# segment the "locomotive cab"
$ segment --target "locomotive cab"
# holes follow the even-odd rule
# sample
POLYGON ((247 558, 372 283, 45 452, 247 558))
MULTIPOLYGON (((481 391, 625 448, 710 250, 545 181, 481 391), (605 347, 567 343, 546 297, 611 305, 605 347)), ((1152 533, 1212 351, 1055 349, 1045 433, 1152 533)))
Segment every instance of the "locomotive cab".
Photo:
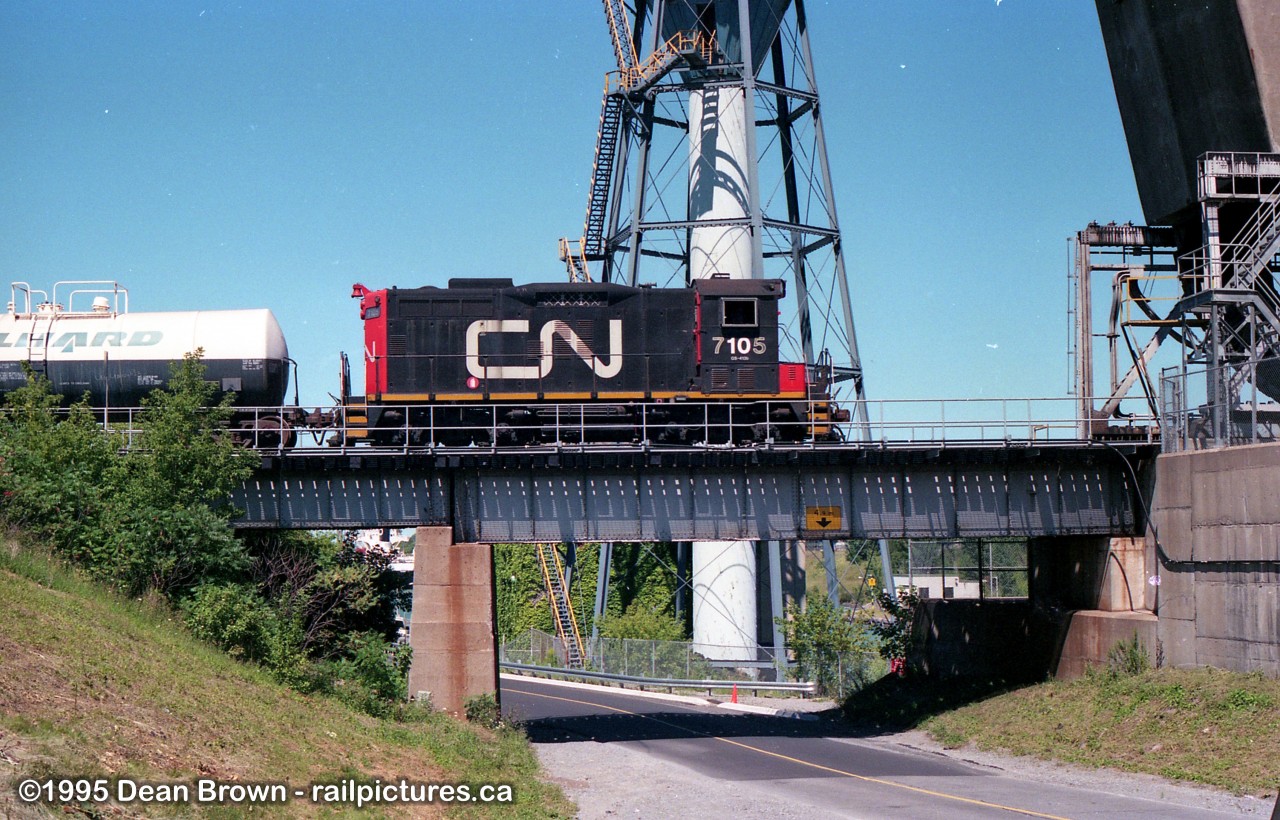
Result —
POLYGON ((786 293, 782 280, 745 280, 711 279, 694 282, 694 289, 699 301, 699 373, 702 392, 709 395, 727 394, 776 394, 779 388, 778 332, 778 303, 786 293))

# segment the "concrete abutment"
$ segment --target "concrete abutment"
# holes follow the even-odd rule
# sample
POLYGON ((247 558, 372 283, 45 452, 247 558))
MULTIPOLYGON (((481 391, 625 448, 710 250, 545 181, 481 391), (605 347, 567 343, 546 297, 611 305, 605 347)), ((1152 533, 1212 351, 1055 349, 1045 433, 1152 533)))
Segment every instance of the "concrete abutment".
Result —
POLYGON ((454 543, 450 527, 419 527, 417 533, 414 560, 413 598, 409 640, 413 653, 408 682, 410 697, 421 697, 427 692, 434 708, 462 716, 468 698, 498 693, 498 669, 492 544, 454 543))
POLYGON ((1092 665, 1105 665, 1112 648, 1137 636, 1154 665, 1178 667, 1208 666, 1280 677, 1280 442, 1203 451, 1160 455, 1155 461, 1150 504, 1150 526, 1145 538, 1063 536, 1035 538, 1029 543, 1030 600, 1026 602, 930 602, 917 625, 924 667, 933 675, 965 674, 1028 678, 1046 674, 1075 678, 1092 665), (1003 610, 997 620, 989 614, 1003 610))
POLYGON ((1159 456, 1158 460, 1150 542, 1159 544, 1159 638, 1165 664, 1179 667, 1212 666, 1240 671, 1260 671, 1272 676, 1280 675, 1280 444, 1264 444, 1159 456))
POLYGON ((1157 654, 1157 618, 1151 609, 1155 590, 1148 582, 1148 549, 1144 538, 1085 536, 1057 536, 1030 539, 1028 549, 1030 598, 1025 600, 949 600, 924 602, 914 629, 921 651, 919 662, 928 675, 940 677, 996 677, 1011 680, 1037 680, 1049 676, 1068 678, 1081 676, 1089 666, 1106 664, 1113 646, 1137 638, 1154 664, 1157 654))

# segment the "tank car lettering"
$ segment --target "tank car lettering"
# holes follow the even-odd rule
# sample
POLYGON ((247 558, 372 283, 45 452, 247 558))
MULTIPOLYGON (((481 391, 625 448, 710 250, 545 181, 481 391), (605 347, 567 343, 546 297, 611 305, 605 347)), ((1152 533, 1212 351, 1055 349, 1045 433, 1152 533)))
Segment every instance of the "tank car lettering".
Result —
POLYGON ((123 332, 104 332, 106 331, 95 334, 90 346, 99 347, 105 347, 109 346, 118 347, 123 345, 126 334, 123 332))
POLYGON ((597 356, 569 325, 559 320, 552 320, 544 324, 540 331, 541 353, 538 366, 484 366, 481 362, 479 347, 481 336, 488 333, 529 333, 528 320, 477 320, 468 327, 466 337, 466 359, 469 374, 479 379, 542 379, 552 372, 554 364, 553 348, 555 337, 560 336, 599 378, 614 378, 622 371, 622 321, 613 318, 609 322, 610 348, 608 362, 597 356))
POLYGON ((88 334, 84 332, 70 332, 62 334, 51 346, 59 348, 64 352, 71 352, 75 350, 77 346, 84 347, 88 345, 88 334))
POLYGON ((130 336, 128 346, 153 346, 159 344, 164 335, 159 331, 139 331, 130 336))

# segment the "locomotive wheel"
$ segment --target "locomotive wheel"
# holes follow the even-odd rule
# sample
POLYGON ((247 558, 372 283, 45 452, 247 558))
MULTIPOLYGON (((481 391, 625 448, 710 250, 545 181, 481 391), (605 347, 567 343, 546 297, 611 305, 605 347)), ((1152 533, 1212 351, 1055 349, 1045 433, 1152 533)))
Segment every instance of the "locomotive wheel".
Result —
POLYGON ((763 423, 757 423, 752 426, 752 438, 755 443, 767 443, 771 438, 773 442, 778 442, 782 440, 782 435, 778 425, 763 423))
POLYGON ((693 430, 689 426, 673 423, 669 423, 663 428, 658 437, 658 442, 663 444, 682 445, 689 445, 693 443, 695 438, 693 430))

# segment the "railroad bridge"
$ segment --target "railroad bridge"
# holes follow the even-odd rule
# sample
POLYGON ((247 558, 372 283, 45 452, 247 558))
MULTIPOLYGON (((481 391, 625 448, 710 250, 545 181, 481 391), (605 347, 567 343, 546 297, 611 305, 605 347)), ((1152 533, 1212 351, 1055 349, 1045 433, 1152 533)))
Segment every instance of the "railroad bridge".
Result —
MULTIPOLYGON (((418 527, 411 638, 416 649, 410 691, 431 691, 435 705, 457 710, 467 695, 495 687, 493 543, 550 543, 747 540, 761 542, 762 591, 769 621, 784 614, 781 542, 847 539, 1023 537, 1029 539, 1032 591, 1086 610, 1115 605, 1141 621, 1154 617, 1134 606, 1134 589, 1140 597, 1147 557, 1143 540, 1150 473, 1158 447, 1154 443, 1015 439, 953 441, 940 439, 738 448, 654 448, 645 444, 438 450, 346 448, 331 453, 319 448, 264 450, 260 470, 234 494, 240 528, 317 528, 418 527), (1116 587, 1112 561, 1129 574, 1116 587)), ((1032 624, 1027 603, 990 601, 985 610, 930 609, 931 669, 943 674, 972 669, 1001 655, 1027 667, 1043 663, 1044 625, 1032 624)), ((1076 644, 1101 641, 1086 616, 1078 623, 1076 644)), ((1130 625, 1123 616, 1101 622, 1114 630, 1130 625)), ((1067 650, 1066 665, 1085 663, 1067 650)))

